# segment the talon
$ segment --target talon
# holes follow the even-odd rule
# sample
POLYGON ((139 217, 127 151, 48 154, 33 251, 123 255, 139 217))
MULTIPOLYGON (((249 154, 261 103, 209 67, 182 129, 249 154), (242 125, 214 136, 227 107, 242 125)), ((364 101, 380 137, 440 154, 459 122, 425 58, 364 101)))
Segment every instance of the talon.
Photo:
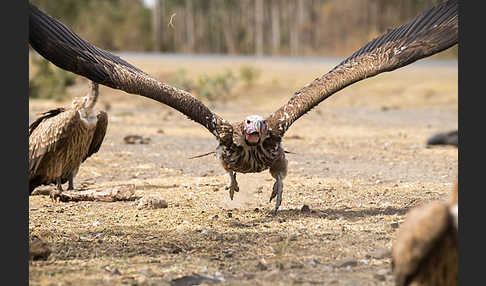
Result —
POLYGON ((227 190, 229 190, 230 199, 233 200, 234 194, 235 192, 239 192, 239 188, 236 179, 236 173, 233 172, 229 174, 230 176, 230 184, 224 188, 227 190))
POLYGON ((59 198, 61 194, 61 192, 59 190, 55 189, 56 190, 52 190, 49 195, 51 199, 53 202, 57 202, 57 198, 59 198))
POLYGON ((278 191, 278 186, 277 181, 276 181, 273 186, 273 190, 271 194, 269 202, 271 202, 276 195, 277 195, 278 191))
POLYGON ((281 204, 282 198, 283 188, 283 184, 280 178, 281 177, 278 177, 273 186, 273 190, 271 195, 270 198, 270 203, 276 196, 276 204, 274 214, 276 214, 281 204))

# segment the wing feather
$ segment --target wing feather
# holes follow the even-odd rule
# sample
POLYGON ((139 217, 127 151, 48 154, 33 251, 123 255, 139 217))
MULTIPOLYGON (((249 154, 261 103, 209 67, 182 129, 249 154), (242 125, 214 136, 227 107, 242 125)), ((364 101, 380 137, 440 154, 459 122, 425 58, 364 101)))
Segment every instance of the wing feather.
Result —
POLYGON ((38 168, 41 164, 43 159, 50 153, 55 151, 64 145, 66 140, 71 136, 73 130, 72 126, 79 120, 79 113, 72 109, 68 109, 68 110, 61 112, 54 116, 50 116, 49 118, 44 118, 29 135, 29 178, 35 176, 38 168))
POLYGON ((416 17, 408 23, 391 30, 371 41, 335 67, 331 71, 316 79, 295 93, 288 102, 267 118, 271 135, 282 137, 291 124, 331 95, 348 86, 358 81, 405 66, 418 60, 432 55, 444 50, 458 43, 458 0, 449 0, 434 7, 416 17))
POLYGON ((213 112, 199 100, 187 92, 161 82, 134 66, 107 51, 98 48, 83 39, 73 32, 63 24, 30 4, 29 25, 29 43, 39 54, 61 68, 83 76, 95 82, 133 94, 144 96, 165 104, 179 111, 188 117, 204 126, 221 141, 229 138, 228 130, 232 130, 229 123, 213 112), (220 128, 223 124, 228 128, 220 128))
POLYGON ((58 108, 50 110, 41 114, 42 115, 35 120, 29 125, 29 137, 35 129, 45 120, 49 118, 53 117, 59 114, 60 113, 65 111, 65 109, 61 107, 62 108, 58 108))

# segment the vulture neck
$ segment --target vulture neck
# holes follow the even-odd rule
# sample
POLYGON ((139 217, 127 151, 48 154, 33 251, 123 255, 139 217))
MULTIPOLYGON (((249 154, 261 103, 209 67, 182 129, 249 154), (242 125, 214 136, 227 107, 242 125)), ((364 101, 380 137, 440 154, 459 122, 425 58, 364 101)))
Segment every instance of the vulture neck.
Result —
POLYGON ((99 91, 98 84, 94 82, 90 81, 90 92, 86 95, 87 99, 85 104, 85 108, 89 110, 93 109, 97 101, 99 95, 99 91))

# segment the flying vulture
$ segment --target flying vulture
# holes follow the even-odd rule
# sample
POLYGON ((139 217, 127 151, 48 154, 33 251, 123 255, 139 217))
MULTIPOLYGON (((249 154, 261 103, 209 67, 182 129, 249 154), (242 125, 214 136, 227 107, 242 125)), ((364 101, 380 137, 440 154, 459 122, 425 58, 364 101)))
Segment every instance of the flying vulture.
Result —
POLYGON ((38 53, 59 67, 86 77, 95 82, 133 94, 144 96, 172 107, 203 126, 218 139, 217 154, 224 168, 230 176, 230 182, 227 188, 231 199, 239 190, 235 173, 249 173, 260 172, 268 169, 275 181, 269 201, 276 198, 275 213, 282 202, 283 180, 287 173, 287 161, 281 139, 290 126, 298 119, 328 97, 349 85, 369 77, 405 66, 417 60, 433 55, 450 47, 458 42, 458 0, 450 0, 434 7, 413 19, 408 23, 391 30, 371 41, 335 67, 329 72, 317 78, 295 93, 288 102, 267 117, 251 115, 238 122, 229 122, 213 112, 199 100, 188 92, 178 89, 160 81, 120 58, 87 42, 61 23, 30 4, 29 27, 29 43, 38 53))
POLYGON ((41 116, 31 123, 29 127, 29 195, 36 187, 53 183, 57 184, 57 190, 50 193, 53 197, 63 191, 62 184, 68 181, 68 190, 74 188, 73 179, 76 175, 81 164, 89 157, 98 151, 103 141, 106 132, 108 121, 107 113, 101 110, 96 113, 93 109, 99 95, 97 82, 90 82, 90 91, 86 96, 74 99, 69 107, 65 108, 61 107, 44 112, 41 116))
POLYGON ((437 201, 414 208, 408 213, 405 221, 398 230, 396 239, 392 248, 392 267, 395 278, 396 286, 403 286, 440 285, 449 286, 458 285, 458 190, 457 185, 452 191, 448 202, 437 201))

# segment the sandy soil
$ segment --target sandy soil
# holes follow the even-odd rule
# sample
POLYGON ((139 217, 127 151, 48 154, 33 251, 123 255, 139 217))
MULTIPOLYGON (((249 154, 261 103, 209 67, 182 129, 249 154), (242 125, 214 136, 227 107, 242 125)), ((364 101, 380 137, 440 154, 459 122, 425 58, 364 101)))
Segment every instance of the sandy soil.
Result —
MULTIPOLYGON (((240 190, 232 202, 224 188, 228 178, 213 155, 195 159, 187 158, 214 150, 218 143, 209 132, 176 111, 148 99, 103 87, 99 109, 109 108, 109 129, 101 150, 82 165, 74 183, 77 188, 99 188, 134 183, 137 197, 155 195, 167 201, 169 207, 158 209, 137 209, 137 201, 115 202, 53 202, 45 195, 29 196, 29 232, 47 242, 52 251, 48 259, 29 262, 30 285, 171 285, 185 285, 177 278, 198 274, 217 279, 224 285, 393 285, 390 252, 397 228, 411 207, 446 198, 456 179, 458 168, 458 151, 452 147, 427 148, 425 142, 432 134, 457 128, 457 66, 415 65, 367 80, 349 87, 322 103, 292 126, 283 141, 285 148, 296 154, 288 154, 289 173, 284 182, 283 203, 277 216, 271 214, 275 204, 268 202, 273 180, 268 172, 238 175, 240 190), (140 135, 151 139, 149 144, 125 144, 123 138, 128 135, 140 135), (311 211, 302 211, 305 204, 311 211)), ((332 67, 308 63, 285 63, 257 62, 241 63, 200 61, 196 62, 146 62, 127 59, 163 80, 183 67, 195 75, 251 63, 262 71, 262 76, 254 87, 238 87, 228 101, 211 103, 216 113, 232 121, 241 120, 248 114, 268 115, 286 101, 294 91, 332 67)), ((69 103, 30 100, 30 117, 35 118, 42 110, 69 103)), ((71 89, 72 96, 82 95, 88 87, 82 83, 71 89)))

